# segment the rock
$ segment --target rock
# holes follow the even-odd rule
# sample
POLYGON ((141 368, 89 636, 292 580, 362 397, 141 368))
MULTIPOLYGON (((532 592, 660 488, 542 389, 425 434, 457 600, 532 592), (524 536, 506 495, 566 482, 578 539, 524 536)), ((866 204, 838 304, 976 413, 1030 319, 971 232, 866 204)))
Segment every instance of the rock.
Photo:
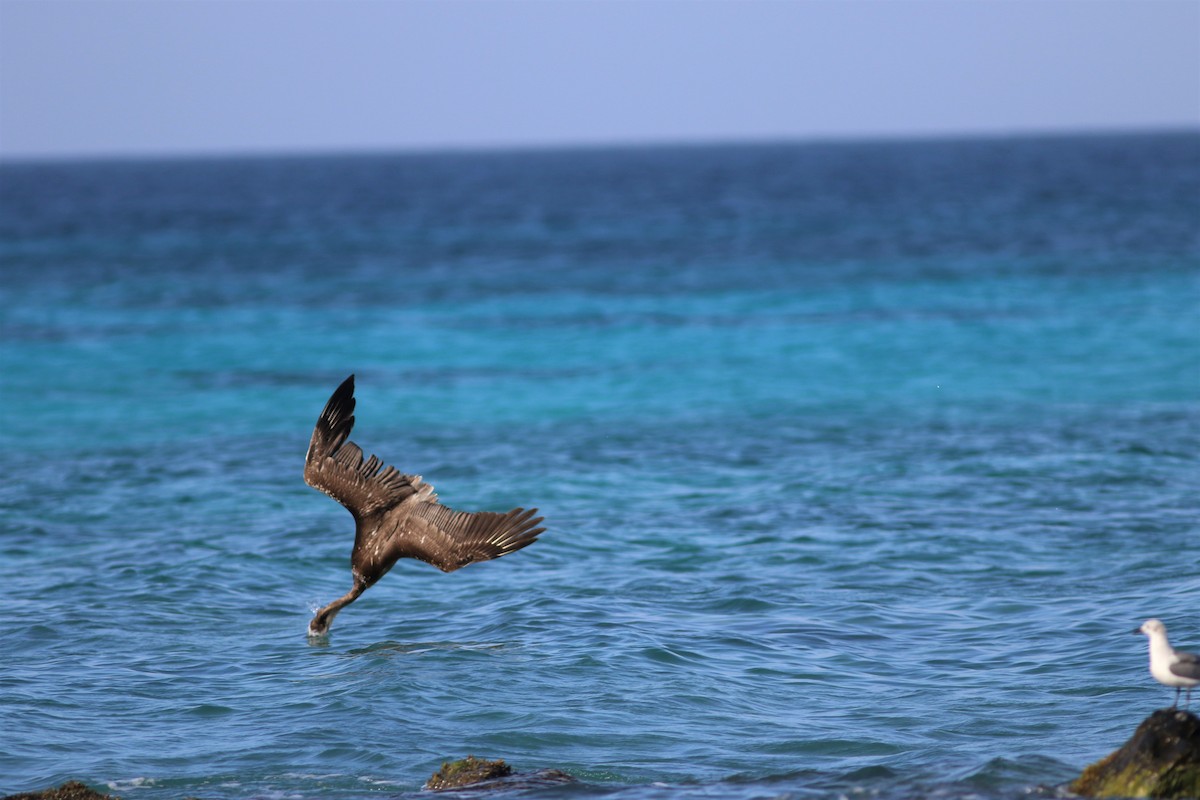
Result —
POLYGON ((554 769, 546 769, 523 773, 514 773, 511 767, 502 760, 489 761, 470 755, 466 758, 452 762, 444 762, 441 767, 426 783, 423 788, 436 791, 466 788, 475 789, 502 788, 506 790, 521 789, 575 782, 574 778, 564 772, 554 769))
POLYGON ((490 761, 469 755, 466 758, 451 762, 444 762, 439 770, 434 773, 424 786, 426 790, 439 790, 457 788, 481 783, 510 775, 513 769, 501 759, 490 761))
POLYGON ((61 786, 37 792, 24 793, 12 795, 2 798, 2 800, 119 800, 119 798, 96 792, 79 781, 69 781, 61 786))
POLYGON ((1173 709, 1157 710, 1141 723, 1129 741, 1118 750, 1087 768, 1068 788, 1076 794, 1095 797, 1200 798, 1200 717, 1185 711, 1173 709))

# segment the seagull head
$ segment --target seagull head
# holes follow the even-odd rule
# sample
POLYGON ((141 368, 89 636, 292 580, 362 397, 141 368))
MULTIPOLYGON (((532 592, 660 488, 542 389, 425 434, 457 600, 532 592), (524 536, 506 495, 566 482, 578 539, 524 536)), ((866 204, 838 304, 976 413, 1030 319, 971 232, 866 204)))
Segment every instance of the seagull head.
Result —
POLYGON ((1131 633, 1138 634, 1140 633, 1149 636, 1161 635, 1166 637, 1166 627, 1159 619, 1149 619, 1131 633))

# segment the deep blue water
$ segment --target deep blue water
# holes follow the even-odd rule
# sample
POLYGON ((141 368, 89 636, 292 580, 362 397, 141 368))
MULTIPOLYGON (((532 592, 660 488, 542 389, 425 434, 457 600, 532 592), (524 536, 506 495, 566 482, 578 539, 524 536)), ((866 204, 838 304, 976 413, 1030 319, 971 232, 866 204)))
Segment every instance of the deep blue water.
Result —
POLYGON ((1177 645, 1200 647, 1200 134, 286 158, 0 164, 0 400, 0 651, 0 795, 78 779, 131 800, 412 796, 441 761, 469 754, 504 758, 520 770, 564 769, 578 784, 514 791, 536 798, 1021 797, 1047 794, 1114 748, 1173 694, 1148 676, 1145 640, 1128 633, 1150 615, 1164 619, 1177 645), (538 505, 550 529, 534 547, 448 575, 416 562, 403 563, 340 615, 326 644, 305 639, 311 610, 349 589, 350 515, 301 479, 311 426, 330 393, 349 372, 358 374, 357 443, 406 472, 424 474, 446 504, 470 510, 538 505))

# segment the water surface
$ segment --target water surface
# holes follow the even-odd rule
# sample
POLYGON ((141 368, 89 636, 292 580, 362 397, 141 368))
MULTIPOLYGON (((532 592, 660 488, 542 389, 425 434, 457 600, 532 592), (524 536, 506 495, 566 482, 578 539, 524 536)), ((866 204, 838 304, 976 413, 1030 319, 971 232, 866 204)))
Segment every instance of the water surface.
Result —
POLYGON ((1144 641, 1128 633, 1148 616, 1163 618, 1177 644, 1200 649, 1200 342, 1200 135, 1175 135, 300 158, 32 163, 0 165, 0 393, 0 594, 7 612, 0 634, 0 793, 37 790, 74 777, 129 799, 412 796, 443 760, 470 754, 504 758, 521 770, 563 768, 580 783, 517 792, 542 798, 995 797, 1047 794, 1123 741, 1171 692, 1148 677, 1144 641), (302 482, 302 460, 317 412, 349 372, 358 375, 357 442, 407 472, 424 474, 447 504, 468 510, 540 506, 550 531, 520 554, 446 575, 418 562, 403 563, 339 617, 327 644, 311 645, 303 634, 312 610, 349 588, 350 515, 302 482))

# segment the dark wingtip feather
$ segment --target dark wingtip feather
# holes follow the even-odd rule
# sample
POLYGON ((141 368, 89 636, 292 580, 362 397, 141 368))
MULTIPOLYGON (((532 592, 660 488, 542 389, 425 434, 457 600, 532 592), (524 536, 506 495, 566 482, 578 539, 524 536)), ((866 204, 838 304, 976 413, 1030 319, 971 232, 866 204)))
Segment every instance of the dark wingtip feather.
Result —
POLYGON ((330 398, 321 416, 335 436, 336 444, 330 451, 335 451, 348 434, 355 420, 353 414, 356 407, 356 400, 354 396, 354 376, 350 375, 337 389, 330 398))
POLYGON ((311 465, 323 458, 335 455, 348 438, 355 422, 353 414, 356 404, 354 396, 354 375, 352 374, 344 380, 329 398, 318 419, 306 458, 306 463, 311 465))
POLYGON ((338 408, 344 408, 348 406, 347 413, 352 413, 355 405, 354 392, 355 386, 354 375, 351 374, 340 384, 331 397, 326 407, 327 410, 338 408))
POLYGON ((505 515, 510 522, 507 533, 499 544, 501 555, 506 555, 529 545, 536 541, 539 535, 545 531, 545 527, 537 527, 545 518, 536 516, 538 508, 529 509, 517 508, 505 515))

